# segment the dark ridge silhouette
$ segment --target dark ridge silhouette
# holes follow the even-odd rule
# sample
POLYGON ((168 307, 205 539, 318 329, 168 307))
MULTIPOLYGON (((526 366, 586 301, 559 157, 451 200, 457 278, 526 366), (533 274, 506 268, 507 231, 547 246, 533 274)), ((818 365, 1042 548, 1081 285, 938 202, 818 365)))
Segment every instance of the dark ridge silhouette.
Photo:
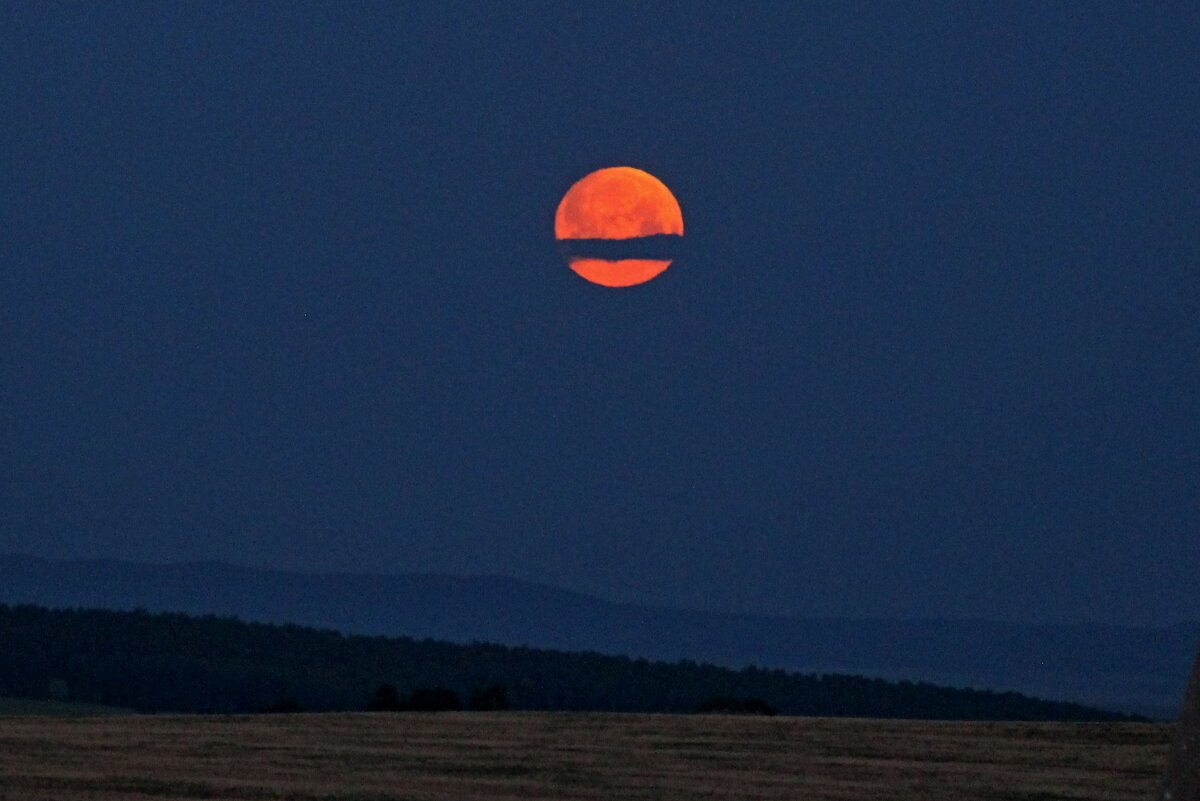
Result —
POLYGON ((440 687, 426 688, 422 687, 413 691, 409 698, 405 708, 411 711, 457 711, 461 709, 461 704, 458 694, 450 688, 440 687))
POLYGON ((367 711, 402 711, 405 707, 405 702, 392 684, 383 684, 376 691, 368 702, 367 711))
POLYGON ((967 620, 885 620, 807 619, 677 610, 609 602, 552 587, 493 576, 459 577, 431 575, 310 575, 231 566, 214 562, 149 566, 116 561, 53 561, 21 556, 0 557, 0 602, 37 604, 50 607, 92 607, 228 615, 269 623, 295 623, 356 634, 428 637, 462 643, 480 641, 664 660, 694 659, 734 668, 752 664, 809 672, 845 673, 1016 691, 1171 719, 1176 718, 1200 625, 1184 624, 1156 629, 1101 625, 1039 625, 967 620))
POLYGON ((501 711, 509 708, 508 693, 506 686, 498 684, 492 684, 486 687, 477 688, 471 695, 469 703, 470 710, 478 711, 501 711))
POLYGON ((729 714, 775 716, 778 711, 761 699, 755 698, 737 698, 725 696, 711 699, 698 705, 694 711, 698 714, 729 714))
POLYGON ((1200 650, 1197 650, 1183 711, 1180 717, 1171 749, 1168 765, 1159 797, 1161 801, 1200 801, 1200 650))
POLYGON ((692 711, 712 698, 755 699, 782 714, 920 719, 1126 721, 1130 716, 1076 704, 1041 700, 1022 695, 841 675, 806 675, 751 667, 736 671, 691 661, 671 664, 588 653, 573 653, 483 644, 460 645, 430 640, 353 636, 309 628, 247 623, 235 619, 101 610, 49 610, 39 606, 0 607, 0 687, 12 697, 46 698, 53 692, 69 700, 128 707, 141 712, 221 713, 361 710, 367 698, 387 707, 409 690, 405 709, 431 711, 459 709, 462 695, 475 686, 504 686, 505 701, 512 709, 681 713, 692 711), (381 681, 398 688, 393 695, 381 689, 381 681))
POLYGON ((294 714, 304 712, 303 708, 292 698, 288 697, 283 697, 263 707, 258 710, 260 714, 294 714))
POLYGON ((639 259, 676 259, 681 253, 682 236, 672 234, 662 234, 630 239, 563 239, 558 241, 565 258, 593 258, 613 260, 634 258, 639 259))

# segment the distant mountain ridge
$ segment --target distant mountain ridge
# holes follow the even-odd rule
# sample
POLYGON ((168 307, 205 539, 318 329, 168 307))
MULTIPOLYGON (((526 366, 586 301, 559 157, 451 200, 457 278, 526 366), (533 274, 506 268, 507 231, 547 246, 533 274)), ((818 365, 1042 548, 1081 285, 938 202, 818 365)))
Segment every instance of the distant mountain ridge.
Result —
POLYGON ((60 561, 13 555, 0 557, 0 603, 231 615, 247 620, 330 628, 347 633, 428 638, 458 642, 488 642, 669 660, 691 659, 735 668, 752 665, 806 672, 834 672, 1026 693, 1159 717, 1175 715, 1200 629, 1200 624, 1184 624, 1158 629, 1089 624, 1041 625, 987 621, 806 619, 679 610, 613 603, 562 589, 495 576, 304 574, 233 566, 217 562, 153 565, 106 560, 60 561))

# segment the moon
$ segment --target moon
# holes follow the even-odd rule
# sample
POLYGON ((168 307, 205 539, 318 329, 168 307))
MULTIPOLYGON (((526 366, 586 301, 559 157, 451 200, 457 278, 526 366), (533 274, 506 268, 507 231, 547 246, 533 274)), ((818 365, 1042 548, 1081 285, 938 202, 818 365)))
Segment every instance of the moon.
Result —
MULTIPOLYGON (((572 185, 560 202, 555 215, 555 235, 557 240, 578 250, 603 249, 610 257, 614 248, 606 243, 612 240, 623 244, 614 247, 631 258, 600 258, 585 252, 567 255, 568 264, 575 273, 593 283, 609 287, 626 287, 645 283, 663 272, 672 263, 670 258, 639 258, 639 240, 649 237, 682 237, 683 219, 679 203, 663 182, 649 173, 633 167, 609 167, 590 173, 572 185)), ((645 251, 651 248, 641 243, 645 251)))

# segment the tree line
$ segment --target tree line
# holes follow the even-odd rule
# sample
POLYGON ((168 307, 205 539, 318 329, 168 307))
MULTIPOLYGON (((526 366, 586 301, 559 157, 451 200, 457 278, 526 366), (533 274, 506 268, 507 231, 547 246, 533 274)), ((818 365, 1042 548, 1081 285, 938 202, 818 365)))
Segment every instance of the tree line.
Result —
POLYGON ((385 709, 431 710, 437 708, 654 712, 700 711, 932 719, 1117 721, 1137 718, 1071 703, 1046 701, 1015 693, 943 687, 921 682, 892 682, 860 676, 798 673, 753 667, 735 670, 687 661, 669 663, 592 653, 578 653, 478 643, 468 645, 398 637, 347 636, 331 630, 249 623, 226 617, 99 610, 53 610, 37 607, 0 605, 0 696, 65 699, 133 708, 143 712, 227 713, 385 709))

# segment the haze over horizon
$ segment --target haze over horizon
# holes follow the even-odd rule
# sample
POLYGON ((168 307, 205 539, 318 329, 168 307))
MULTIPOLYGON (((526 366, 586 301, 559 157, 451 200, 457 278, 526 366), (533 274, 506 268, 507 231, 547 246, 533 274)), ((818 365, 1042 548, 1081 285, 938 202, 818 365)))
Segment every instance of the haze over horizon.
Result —
MULTIPOLYGON (((1128 626, 1141 629, 1161 629, 1200 624, 1200 617, 1183 617, 1142 625, 1113 623, 1092 619, 1035 620, 975 617, 956 617, 936 614, 924 616, 895 614, 854 617, 843 615, 802 615, 766 612, 752 609, 733 609, 648 603, 570 588, 543 581, 523 578, 501 573, 461 572, 358 570, 311 570, 300 568, 292 569, 233 562, 221 559, 194 559, 161 561, 120 559, 111 557, 77 557, 51 558, 16 552, 0 552, 0 563, 7 558, 44 560, 51 565, 88 564, 109 564, 139 568, 172 568, 207 567, 302 578, 397 578, 414 577, 456 580, 493 580, 598 602, 602 604, 668 611, 692 612, 754 617, 762 619, 777 618, 789 620, 894 621, 923 622, 969 622, 973 621, 1053 626, 1100 625, 1128 626)), ((4 600, 0 592, 0 603, 4 600)))
POLYGON ((1200 16, 1187 4, 1149 7, 795 4, 744 12, 727 4, 494 7, 490 5, 132 4, 109 6, 10 3, 0 14, 0 96, 6 98, 0 214, 0 553, 155 562, 206 560, 305 572, 498 574, 635 604, 809 617, 983 618, 1035 622, 1084 621, 1150 626, 1198 619, 1199 354, 1200 16), (612 291, 585 283, 565 266, 552 232, 554 209, 569 186, 592 169, 631 164, 659 176, 679 200, 688 232, 670 269, 642 287, 612 291))

